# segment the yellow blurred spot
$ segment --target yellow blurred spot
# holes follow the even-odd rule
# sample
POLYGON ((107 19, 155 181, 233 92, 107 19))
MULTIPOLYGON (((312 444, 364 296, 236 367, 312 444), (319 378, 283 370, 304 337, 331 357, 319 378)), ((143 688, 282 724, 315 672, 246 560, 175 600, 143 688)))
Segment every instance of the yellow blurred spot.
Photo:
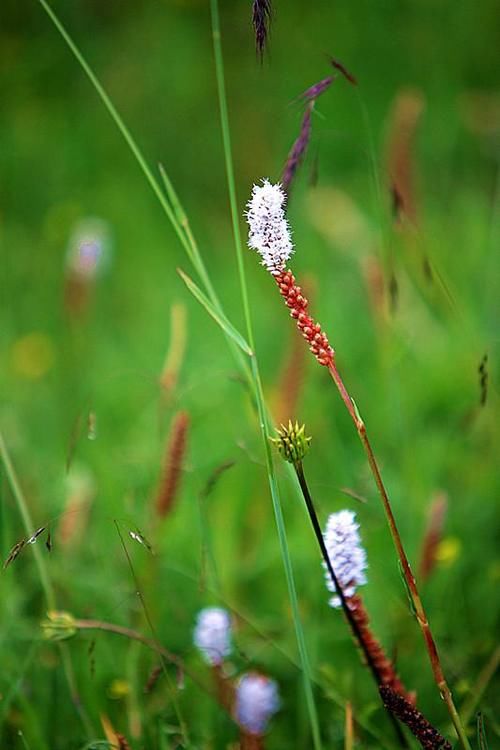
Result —
POLYGON ((500 578, 500 560, 496 560, 490 565, 489 570, 489 577, 494 581, 498 581, 500 578))
POLYGON ((123 699, 128 695, 130 691, 130 687, 128 681, 124 679, 117 678, 112 681, 108 689, 108 694, 110 698, 115 699, 123 699))
POLYGON ((458 558, 461 553, 462 544, 459 538, 455 537, 447 537, 441 541, 436 550, 435 555, 436 560, 441 563, 450 565, 458 558))
POLYGON ((46 334, 38 332, 32 332, 20 338, 13 344, 11 352, 11 359, 12 367, 15 373, 29 380, 37 380, 43 377, 50 369, 54 363, 55 355, 53 344, 46 334))
POLYGON ((469 682, 465 679, 461 679, 461 680, 456 683, 455 682, 454 688, 457 693, 463 695, 469 692, 471 687, 469 682))

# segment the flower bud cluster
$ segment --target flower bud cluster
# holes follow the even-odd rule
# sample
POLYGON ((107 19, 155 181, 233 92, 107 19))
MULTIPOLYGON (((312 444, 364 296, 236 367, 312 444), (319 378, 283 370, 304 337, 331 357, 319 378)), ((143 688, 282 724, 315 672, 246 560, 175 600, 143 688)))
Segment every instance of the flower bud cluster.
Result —
POLYGON ((281 425, 280 429, 277 429, 278 437, 270 439, 277 447, 279 452, 285 460, 292 464, 296 464, 302 461, 309 449, 310 443, 312 438, 305 435, 305 425, 299 426, 298 422, 293 423, 289 420, 288 426, 281 425))
POLYGON ((294 276, 289 269, 275 275, 280 292, 290 310, 290 316, 296 320, 297 326, 308 343, 311 351, 321 365, 328 366, 333 362, 334 350, 330 345, 327 336, 322 330, 320 324, 315 322, 307 312, 308 300, 303 294, 300 286, 296 285, 294 276))

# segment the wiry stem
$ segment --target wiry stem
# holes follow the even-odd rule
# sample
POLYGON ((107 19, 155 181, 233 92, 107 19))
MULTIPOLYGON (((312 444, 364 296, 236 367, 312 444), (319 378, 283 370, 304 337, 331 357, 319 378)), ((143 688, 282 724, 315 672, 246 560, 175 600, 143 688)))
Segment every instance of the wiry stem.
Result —
POLYGON ((291 317, 296 320, 298 329, 309 344, 309 348, 319 364, 327 368, 353 421, 364 449, 382 501, 389 527, 413 605, 418 623, 422 631, 429 656, 435 681, 442 697, 445 702, 463 750, 472 750, 466 735, 464 727, 454 704, 451 692, 446 682, 436 646, 417 587, 416 582, 404 549, 387 492, 384 485, 376 459, 369 440, 364 422, 354 401, 350 396, 337 368, 335 360, 335 353, 321 327, 311 316, 308 311, 308 302, 290 270, 283 269, 273 275, 281 294, 290 310, 291 317))
MULTIPOLYGON (((31 536, 35 529, 27 503, 20 485, 5 442, 2 434, 0 432, 0 457, 5 469, 5 473, 24 525, 27 535, 31 536)), ((88 735, 92 736, 93 730, 86 711, 81 701, 77 686, 70 654, 66 644, 60 643, 59 648, 62 664, 72 701, 79 715, 83 725, 88 735)), ((48 574, 47 567, 44 561, 40 547, 35 544, 32 547, 48 609, 52 610, 56 609, 56 599, 54 589, 48 574)))
MULTIPOLYGON (((323 535, 304 473, 302 462, 298 460, 294 465, 295 470, 318 545, 340 601, 345 616, 348 622, 355 640, 357 641, 375 681, 377 687, 385 681, 373 657, 362 630, 351 608, 336 574, 326 547, 323 535)), ((390 718, 402 747, 408 747, 406 739, 392 713, 387 709, 390 718)))
POLYGON ((452 695, 445 678, 437 649, 418 590, 417 585, 404 549, 388 495, 382 479, 378 465, 366 431, 366 427, 357 407, 349 395, 338 370, 334 358, 328 366, 330 374, 353 421, 366 454, 384 509, 391 534, 403 572, 413 605, 417 621, 422 631, 427 649, 435 681, 442 697, 445 702, 454 725, 457 735, 464 750, 471 750, 471 746, 467 738, 459 715, 453 701, 452 695))

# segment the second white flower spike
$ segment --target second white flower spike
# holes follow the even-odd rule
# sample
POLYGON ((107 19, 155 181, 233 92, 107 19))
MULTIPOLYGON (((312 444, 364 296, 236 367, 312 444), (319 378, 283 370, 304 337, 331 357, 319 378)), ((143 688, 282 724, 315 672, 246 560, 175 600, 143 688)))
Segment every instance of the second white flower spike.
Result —
MULTIPOLYGON (((359 532, 359 525, 356 521, 355 513, 349 510, 343 510, 329 516, 324 538, 326 548, 340 585, 346 598, 352 597, 358 586, 366 583, 365 571, 367 567, 366 552, 361 543, 359 532)), ((330 605, 336 608, 340 607, 341 603, 334 584, 324 562, 326 586, 334 595, 330 600, 330 605)))

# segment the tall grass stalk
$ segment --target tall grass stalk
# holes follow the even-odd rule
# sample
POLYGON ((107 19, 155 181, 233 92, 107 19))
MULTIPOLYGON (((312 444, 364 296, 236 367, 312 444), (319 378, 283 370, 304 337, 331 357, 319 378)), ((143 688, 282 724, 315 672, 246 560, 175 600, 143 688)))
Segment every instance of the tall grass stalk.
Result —
MULTIPOLYGON (((266 462, 273 505, 292 611, 304 682, 304 687, 315 748, 321 750, 319 724, 312 689, 311 670, 307 654, 304 635, 298 612, 298 604, 278 488, 269 441, 268 416, 264 401, 258 366, 254 355, 252 355, 250 371, 238 348, 226 334, 230 346, 245 375, 250 378, 256 397, 263 440, 265 447, 266 462)), ((222 313, 222 308, 213 287, 187 221, 182 223, 171 204, 167 200, 137 144, 96 75, 53 10, 45 0, 38 0, 86 74, 121 133, 173 227, 184 249, 198 273, 212 303, 222 313)), ((219 95, 222 89, 221 114, 233 227, 237 248, 237 257, 245 316, 248 330, 251 335, 251 322, 243 263, 236 197, 230 152, 229 129, 225 96, 222 55, 220 44, 220 28, 217 3, 212 2, 213 34, 217 76, 219 84, 219 95)), ((163 169, 164 180, 169 188, 170 183, 163 169)))
MULTIPOLYGON (((155 627, 144 597, 142 590, 133 565, 131 557, 124 540, 118 521, 115 519, 114 524, 121 543, 134 584, 136 593, 138 597, 154 642, 158 641, 155 627)), ((172 704, 179 726, 185 746, 189 746, 187 725, 183 717, 176 695, 176 690, 169 675, 166 664, 166 659, 161 651, 158 651, 162 657, 161 664, 166 680, 172 704)))
POLYGON ((438 652, 413 573, 406 555, 392 509, 391 503, 387 492, 367 433, 365 424, 355 403, 348 392, 333 359, 328 368, 332 378, 355 426, 364 450, 382 502, 390 532, 393 540, 414 609, 416 618, 422 632, 429 657, 435 681, 441 696, 445 702, 463 750, 472 750, 463 725, 453 700, 452 694, 445 678, 438 652))
POLYGON ((221 126, 230 207, 242 302, 248 341, 253 352, 251 359, 251 369, 265 454, 267 473, 284 567, 302 670, 304 691, 315 750, 320 750, 322 746, 319 728, 319 722, 312 687, 312 677, 302 624, 299 615, 298 602, 276 474, 270 444, 270 433, 259 369, 255 351, 253 330, 246 279, 240 228, 240 218, 236 193, 225 82, 218 0, 211 0, 210 4, 211 10, 212 32, 221 126))
MULTIPOLYGON (((3 436, 0 431, 0 455, 4 468, 7 480, 10 487, 28 537, 34 533, 35 529, 28 506, 20 485, 3 436)), ((67 644, 59 642, 58 646, 64 673, 72 701, 76 709, 86 733, 89 738, 93 735, 93 729, 84 707, 81 702, 77 686, 71 656, 67 644)), ((31 545, 33 552, 48 610, 56 610, 56 598, 54 590, 40 546, 36 543, 31 545)))

